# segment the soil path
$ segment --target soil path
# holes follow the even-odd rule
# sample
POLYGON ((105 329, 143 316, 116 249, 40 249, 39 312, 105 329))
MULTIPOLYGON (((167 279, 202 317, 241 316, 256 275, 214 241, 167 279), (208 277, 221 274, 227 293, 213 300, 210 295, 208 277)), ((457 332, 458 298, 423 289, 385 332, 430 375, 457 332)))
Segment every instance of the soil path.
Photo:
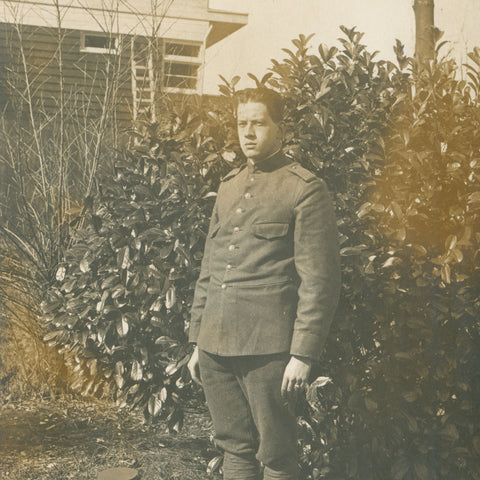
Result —
POLYGON ((19 480, 96 480, 99 472, 109 467, 131 467, 139 470, 141 480, 207 480, 206 467, 209 460, 216 454, 208 438, 212 429, 204 406, 192 408, 187 411, 184 429, 176 436, 166 433, 164 424, 146 425, 140 413, 121 410, 102 402, 85 402, 74 399, 8 402, 0 406, 0 478, 19 480))

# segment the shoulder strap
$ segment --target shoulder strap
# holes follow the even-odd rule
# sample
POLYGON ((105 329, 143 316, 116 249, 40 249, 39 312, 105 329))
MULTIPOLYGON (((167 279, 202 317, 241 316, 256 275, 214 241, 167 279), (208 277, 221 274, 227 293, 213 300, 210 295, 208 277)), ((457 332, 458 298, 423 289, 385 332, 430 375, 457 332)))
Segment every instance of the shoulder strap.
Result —
POLYGON ((310 182, 316 179, 317 178, 314 174, 297 163, 293 163, 288 169, 288 171, 299 177, 304 181, 306 182, 310 182))

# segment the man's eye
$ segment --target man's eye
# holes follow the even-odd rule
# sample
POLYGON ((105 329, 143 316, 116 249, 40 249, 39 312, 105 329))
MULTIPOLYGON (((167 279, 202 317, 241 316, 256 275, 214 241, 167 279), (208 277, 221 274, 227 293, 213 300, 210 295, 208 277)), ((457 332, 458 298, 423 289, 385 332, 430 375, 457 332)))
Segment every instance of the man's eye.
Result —
POLYGON ((246 125, 247 124, 243 122, 239 122, 238 125, 240 127, 245 127, 246 125))

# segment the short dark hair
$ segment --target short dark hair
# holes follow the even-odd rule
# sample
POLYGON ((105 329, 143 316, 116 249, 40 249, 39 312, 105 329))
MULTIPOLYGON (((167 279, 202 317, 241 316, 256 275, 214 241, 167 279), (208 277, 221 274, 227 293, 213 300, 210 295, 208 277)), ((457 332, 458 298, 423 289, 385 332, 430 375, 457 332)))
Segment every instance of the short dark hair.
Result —
POLYGON ((246 88, 235 93, 235 113, 237 113, 239 104, 244 104, 250 102, 255 102, 264 104, 273 122, 279 123, 283 120, 284 101, 280 94, 279 94, 273 90, 266 87, 262 87, 258 88, 246 88))

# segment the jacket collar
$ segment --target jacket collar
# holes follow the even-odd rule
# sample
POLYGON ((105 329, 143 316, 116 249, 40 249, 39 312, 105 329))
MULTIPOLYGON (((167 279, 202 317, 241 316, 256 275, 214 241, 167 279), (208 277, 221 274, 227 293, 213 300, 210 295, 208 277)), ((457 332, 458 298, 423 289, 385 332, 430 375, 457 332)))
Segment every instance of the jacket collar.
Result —
POLYGON ((254 161, 247 159, 247 166, 249 173, 262 172, 271 172, 276 170, 281 167, 291 163, 291 159, 290 159, 283 154, 282 149, 281 149, 276 152, 268 157, 260 160, 254 161))

